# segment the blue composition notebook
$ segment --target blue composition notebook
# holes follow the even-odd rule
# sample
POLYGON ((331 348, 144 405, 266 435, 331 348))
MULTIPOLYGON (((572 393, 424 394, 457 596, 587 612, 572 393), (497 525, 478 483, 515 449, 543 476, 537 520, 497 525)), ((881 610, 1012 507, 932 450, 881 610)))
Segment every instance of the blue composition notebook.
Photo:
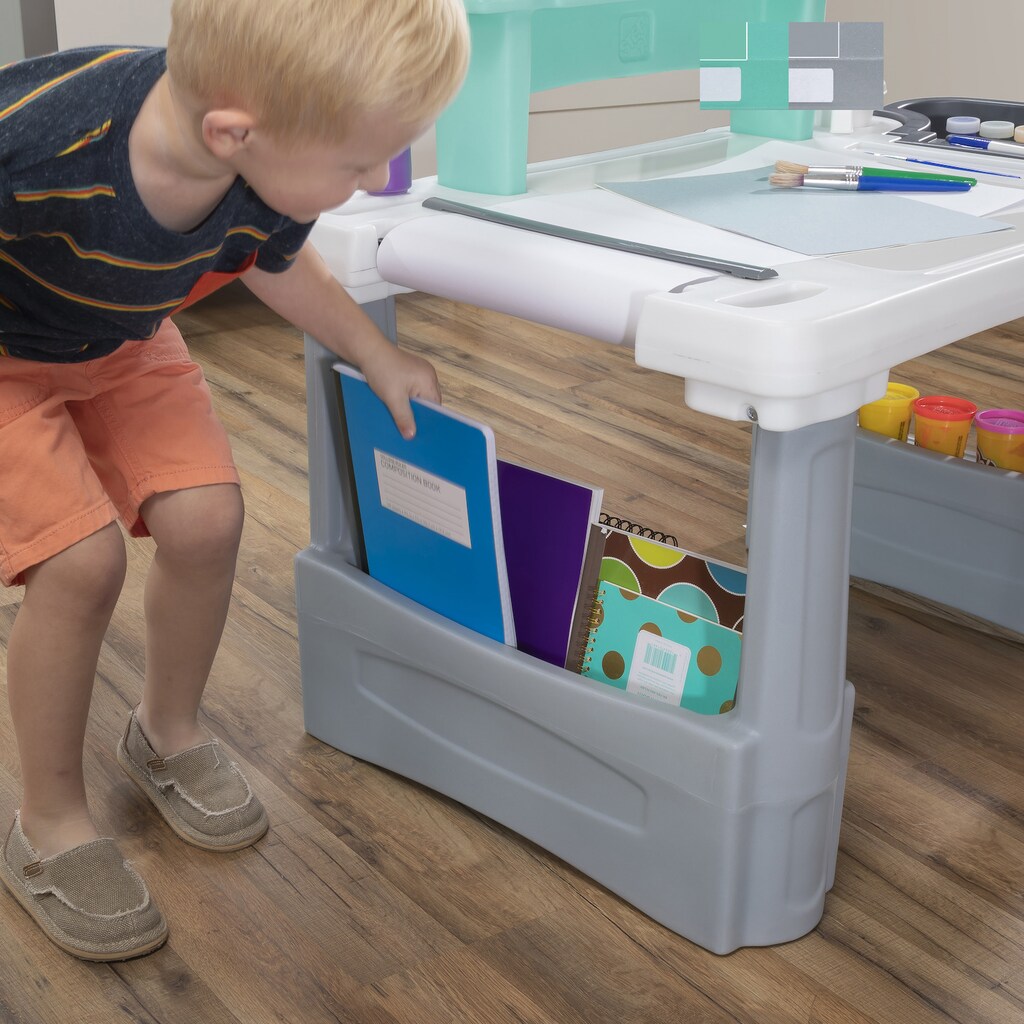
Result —
POLYGON ((407 441, 401 437, 387 408, 357 371, 339 362, 342 398, 358 507, 369 574, 386 585, 433 610, 491 638, 514 646, 516 641, 501 526, 494 436, 490 428, 430 401, 412 400, 417 436, 407 441))

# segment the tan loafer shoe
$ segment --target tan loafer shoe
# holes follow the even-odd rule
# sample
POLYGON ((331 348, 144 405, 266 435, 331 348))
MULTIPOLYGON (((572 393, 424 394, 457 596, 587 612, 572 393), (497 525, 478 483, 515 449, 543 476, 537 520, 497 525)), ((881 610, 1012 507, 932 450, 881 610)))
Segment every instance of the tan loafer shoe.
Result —
POLYGON ((237 764, 228 760, 217 738, 166 758, 157 755, 143 734, 134 711, 117 749, 117 758, 122 768, 148 797, 176 834, 186 842, 207 850, 223 852, 241 849, 253 844, 267 832, 269 823, 266 813, 237 764))
POLYGON ((168 937, 167 925, 141 877, 122 856, 114 838, 100 838, 41 860, 21 830, 20 815, 16 815, 0 857, 0 879, 56 945, 81 959, 93 961, 117 961, 144 955, 160 947, 168 937))

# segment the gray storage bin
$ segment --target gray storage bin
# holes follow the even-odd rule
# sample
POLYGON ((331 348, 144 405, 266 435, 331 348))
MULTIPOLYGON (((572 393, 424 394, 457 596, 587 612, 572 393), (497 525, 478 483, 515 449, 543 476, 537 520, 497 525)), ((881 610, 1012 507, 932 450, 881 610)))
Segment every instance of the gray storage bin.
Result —
POLYGON ((857 430, 850 571, 852 575, 914 593, 1019 632, 1024 632, 1024 475, 941 454, 863 430, 857 430))
MULTIPOLYGON (((416 780, 487 815, 557 854, 671 929, 716 953, 796 939, 817 925, 833 881, 853 707, 853 687, 844 679, 849 515, 853 468, 854 416, 785 433, 759 433, 751 491, 752 518, 744 642, 736 709, 724 715, 706 716, 652 702, 556 668, 472 632, 391 591, 361 571, 352 515, 333 355, 307 337, 311 515, 311 545, 296 558, 296 583, 305 723, 309 733, 351 754, 416 780)), ((394 337, 394 306, 386 300, 363 307, 394 337)))

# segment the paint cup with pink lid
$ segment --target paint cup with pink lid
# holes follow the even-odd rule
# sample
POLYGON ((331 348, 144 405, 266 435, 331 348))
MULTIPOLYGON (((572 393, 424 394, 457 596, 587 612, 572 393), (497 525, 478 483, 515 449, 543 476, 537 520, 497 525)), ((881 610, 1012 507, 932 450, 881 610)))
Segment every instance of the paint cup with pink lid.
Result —
POLYGON ((978 462, 1008 470, 1024 472, 1024 410, 1012 409, 987 409, 976 413, 975 422, 978 462))

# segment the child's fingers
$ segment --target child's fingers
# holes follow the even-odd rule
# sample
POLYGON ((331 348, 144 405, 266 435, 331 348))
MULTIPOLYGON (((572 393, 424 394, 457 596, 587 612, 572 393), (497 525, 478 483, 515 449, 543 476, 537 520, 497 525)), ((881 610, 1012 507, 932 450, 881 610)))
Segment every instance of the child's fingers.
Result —
POLYGON ((416 430, 411 404, 407 396, 399 395, 388 401, 388 408, 399 431, 403 438, 410 440, 415 436, 416 430))
POLYGON ((443 400, 439 384, 435 375, 431 374, 431 388, 429 398, 436 403, 441 404, 443 400))
POLYGON ((410 392, 414 397, 427 399, 438 404, 442 403, 441 389, 432 365, 426 364, 425 371, 410 392))

